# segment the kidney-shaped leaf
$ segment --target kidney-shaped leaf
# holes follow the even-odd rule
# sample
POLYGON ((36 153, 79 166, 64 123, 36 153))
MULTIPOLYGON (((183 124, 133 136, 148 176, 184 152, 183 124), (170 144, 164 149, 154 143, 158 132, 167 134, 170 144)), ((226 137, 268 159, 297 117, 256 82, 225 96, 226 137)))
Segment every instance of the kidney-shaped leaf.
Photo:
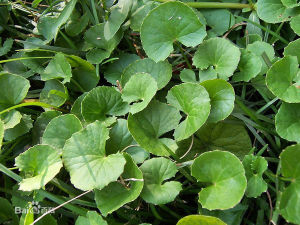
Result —
POLYGON ((281 153, 280 157, 282 169, 281 171, 283 176, 291 180, 291 184, 283 191, 280 203, 280 211, 283 217, 289 222, 297 224, 300 224, 300 216, 299 218, 300 212, 300 166, 299 162, 300 154, 300 144, 296 144, 298 145, 293 145, 288 147, 281 153))
POLYGON ((165 204, 174 200, 179 193, 182 189, 180 182, 175 181, 163 182, 166 180, 174 177, 177 172, 177 168, 175 163, 165 158, 161 157, 159 158, 155 158, 145 161, 140 168, 143 173, 144 179, 144 187, 142 191, 141 196, 147 203, 156 204, 154 205, 161 204, 165 204))
POLYGON ((192 175, 200 182, 208 183, 208 186, 202 189, 199 194, 199 201, 203 207, 210 210, 219 209, 226 209, 231 208, 238 204, 242 198, 246 189, 247 183, 243 166, 239 159, 235 155, 231 154, 233 153, 216 150, 215 151, 203 153, 199 157, 195 159, 192 165, 191 170, 192 175))
POLYGON ((152 59, 157 62, 166 59, 173 50, 173 42, 177 40, 186 46, 195 46, 201 43, 204 37, 206 36, 205 27, 200 21, 193 9, 183 3, 177 1, 175 2, 167 2, 162 4, 150 11, 150 12, 144 20, 141 29, 141 38, 143 47, 147 55, 152 59))
POLYGON ((282 103, 282 104, 278 112, 275 117, 275 125, 277 133, 283 138, 290 141, 294 141, 300 143, 300 119, 299 121, 300 115, 300 104, 294 104, 282 103))
POLYGON ((267 190, 267 183, 263 180, 262 176, 265 170, 267 170, 268 164, 268 163, 263 157, 259 156, 250 155, 246 155, 243 160, 243 164, 245 169, 247 180, 247 188, 245 193, 247 197, 257 197, 267 190))
POLYGON ((20 76, 12 74, 4 73, 6 74, 0 74, 0 105, 14 105, 20 103, 26 96, 29 89, 30 85, 28 80, 20 76))
POLYGON ((216 79, 212 80, 208 80, 201 83, 202 86, 206 89, 208 93, 210 98, 211 108, 210 114, 208 118, 208 122, 217 122, 221 120, 223 120, 230 115, 233 110, 234 106, 235 94, 234 90, 230 83, 229 83, 222 79, 216 79))
POLYGON ((166 146, 174 151, 174 144, 176 149, 176 144, 173 139, 165 138, 159 138, 164 134, 176 128, 177 127, 181 117, 179 111, 175 108, 166 104, 154 100, 149 104, 147 108, 140 112, 133 115, 130 114, 128 118, 128 128, 131 134, 135 140, 141 147, 150 152, 156 155, 164 156, 168 156, 170 154, 166 148, 166 146))
POLYGON ((71 138, 67 140, 63 150, 63 161, 66 168, 70 173, 71 181, 75 187, 82 190, 101 189, 110 183, 117 180, 122 173, 123 172, 126 161, 122 154, 118 153, 107 156, 105 150, 106 141, 109 137, 109 131, 100 121, 96 121, 77 133, 74 133, 71 138))
POLYGON ((90 91, 84 98, 82 102, 82 114, 84 118, 87 122, 92 122, 96 120, 103 121, 107 120, 107 115, 114 116, 118 116, 125 115, 128 111, 128 104, 124 102, 121 97, 121 93, 119 93, 114 87, 100 86, 102 87, 97 87, 90 91))
POLYGON ((77 132, 81 130, 82 129, 82 125, 79 119, 74 115, 70 114, 66 114, 66 115, 59 116, 51 120, 47 126, 44 132, 42 140, 42 143, 45 144, 49 145, 61 151, 67 139, 69 139, 72 135, 72 134, 77 132))
POLYGON ((143 188, 143 175, 141 171, 134 162, 130 155, 123 153, 125 160, 126 158, 126 163, 124 169, 124 173, 122 174, 122 178, 124 183, 117 182, 113 182, 101 190, 95 190, 95 198, 97 205, 101 212, 104 216, 118 209, 123 206, 123 205, 135 200, 140 194, 143 188))
POLYGON ((227 225, 223 221, 218 218, 210 216, 200 215, 191 215, 184 217, 178 221, 179 222, 175 225, 227 225))
POLYGON ((281 99, 286 102, 292 103, 296 103, 300 102, 300 73, 298 73, 298 62, 296 56, 286 56, 273 64, 267 73, 266 79, 266 83, 271 92, 275 95, 281 99))
POLYGON ((209 95, 205 88, 199 84, 186 83, 174 86, 168 93, 167 98, 168 103, 173 106, 182 111, 187 115, 186 119, 182 122, 179 125, 175 130, 174 137, 178 141, 185 139, 189 137, 194 133, 204 124, 207 119, 209 115, 211 106, 210 105, 210 100, 209 95))
POLYGON ((122 92, 122 99, 130 104, 130 107, 129 112, 133 114, 134 114, 143 110, 149 103, 156 93, 157 89, 157 84, 154 78, 150 75, 146 73, 138 73, 134 75, 133 75, 126 84, 122 92))
POLYGON ((123 73, 121 82, 123 86, 129 81, 130 77, 137 73, 141 73, 141 72, 150 74, 156 81, 157 83, 158 89, 161 89, 167 85, 171 78, 172 74, 172 67, 167 61, 157 62, 157 63, 151 59, 150 58, 146 58, 144 59, 136 60, 136 61, 132 63, 125 69, 123 73))
POLYGON ((25 178, 20 183, 19 189, 23 191, 30 191, 39 189, 46 185, 50 181, 58 174, 63 165, 59 154, 56 150, 51 147, 47 145, 36 145, 18 156, 15 160, 15 163, 19 170, 25 172, 25 178))
POLYGON ((235 46, 232 42, 223 38, 212 38, 200 44, 193 58, 193 65, 202 70, 206 69, 212 65, 217 74, 219 78, 226 79, 231 76, 237 67, 240 59, 240 52, 239 48, 235 46))

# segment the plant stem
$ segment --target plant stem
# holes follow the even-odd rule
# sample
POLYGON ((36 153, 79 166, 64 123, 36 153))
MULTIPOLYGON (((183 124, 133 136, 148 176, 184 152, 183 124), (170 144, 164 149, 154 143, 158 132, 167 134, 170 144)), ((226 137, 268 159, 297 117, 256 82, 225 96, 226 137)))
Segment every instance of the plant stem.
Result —
MULTIPOLYGON (((236 9, 251 8, 250 4, 233 3, 229 3, 211 2, 184 2, 189 6, 195 8, 229 8, 236 9)), ((155 0, 155 1, 164 3, 169 1, 171 0, 155 0)))
POLYGON ((183 49, 179 43, 177 42, 175 42, 177 46, 178 46, 183 57, 186 63, 190 70, 191 68, 192 70, 192 67, 183 49))

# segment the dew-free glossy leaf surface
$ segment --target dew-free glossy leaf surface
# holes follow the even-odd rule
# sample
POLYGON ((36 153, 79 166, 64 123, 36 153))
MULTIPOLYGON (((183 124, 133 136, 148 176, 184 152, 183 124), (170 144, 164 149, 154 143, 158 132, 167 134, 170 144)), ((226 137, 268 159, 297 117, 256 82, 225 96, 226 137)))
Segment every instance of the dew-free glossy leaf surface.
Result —
POLYGON ((296 103, 300 102, 300 74, 298 73, 299 67, 298 62, 296 56, 286 56, 273 64, 267 73, 266 79, 266 83, 271 92, 276 96, 286 102, 292 103, 296 103))
POLYGON ((1 39, 0 42, 0 56, 6 55, 11 49, 13 44, 13 39, 9 38, 5 40, 3 44, 3 46, 1 46, 1 39))
POLYGON ((0 74, 0 105, 15 105, 21 102, 26 96, 29 89, 30 85, 28 80, 20 76, 6 73, 2 74, 0 74))
POLYGON ((124 71, 122 77, 122 85, 125 86, 125 84, 129 81, 130 77, 137 73, 147 73, 151 75, 156 81, 157 83, 158 89, 161 89, 167 85, 171 78, 172 74, 172 66, 166 61, 160 62, 156 62, 149 58, 144 58, 146 59, 141 59, 134 62, 129 65, 124 71))
POLYGON ((201 190, 199 194, 199 201, 203 207, 210 210, 217 209, 226 209, 231 208, 238 204, 242 198, 246 189, 247 183, 243 166, 239 159, 235 155, 231 154, 233 153, 216 150, 215 151, 209 152, 204 153, 195 159, 192 165, 191 170, 192 175, 200 182, 210 183, 206 187, 201 190))
POLYGON ((66 115, 59 116, 51 120, 47 126, 43 134, 42 143, 45 144, 49 145, 56 149, 60 151, 63 148, 66 141, 68 139, 72 136, 72 134, 77 132, 81 130, 82 126, 80 120, 74 115, 70 114, 66 114, 66 115))
POLYGON ((164 103, 159 102, 155 100, 149 104, 147 108, 140 112, 133 115, 130 114, 128 118, 128 128, 131 134, 137 143, 143 148, 151 153, 161 156, 168 156, 169 153, 164 145, 173 150, 174 150, 174 144, 176 149, 176 143, 172 139, 168 138, 159 138, 164 134, 176 128, 177 127, 181 117, 179 111, 175 108, 164 103))
POLYGON ((243 160, 243 165, 245 169, 247 180, 247 188, 245 193, 247 197, 253 197, 255 198, 259 196, 264 192, 266 191, 268 187, 266 182, 263 180, 262 176, 268 166, 268 163, 263 157, 259 156, 250 155, 246 155, 243 160))
POLYGON ((100 215, 95 211, 88 211, 85 217, 83 216, 79 216, 76 221, 75 225, 108 225, 108 223, 103 219, 101 215, 100 215))
POLYGON ((158 157, 160 158, 155 158, 145 161, 140 168, 143 173, 144 179, 144 187, 142 191, 141 196, 147 203, 151 203, 156 205, 161 204, 165 204, 174 200, 179 193, 182 189, 180 182, 175 181, 163 182, 166 180, 174 177, 177 172, 177 168, 175 163, 166 158, 158 157))
POLYGON ((297 16, 292 18, 290 24, 291 27, 297 35, 300 35, 300 15, 297 16))
POLYGON ((300 104, 294 104, 282 103, 282 104, 278 112, 275 117, 275 125, 277 133, 283 138, 290 141, 300 142, 300 119, 299 121, 300 115, 300 104))
POLYGON ((18 111, 17 110, 13 110, 1 115, 0 117, 2 120, 4 124, 4 129, 9 129, 14 127, 18 124, 19 124, 22 118, 22 114, 18 111))
POLYGON ((179 125, 175 130, 174 137, 178 141, 185 139, 189 137, 194 133, 204 124, 208 117, 210 112, 210 108, 211 108, 209 95, 205 88, 199 84, 186 83, 174 86, 168 93, 167 98, 168 103, 183 112, 187 115, 186 119, 182 122, 179 125))
POLYGON ((8 141, 11 141, 25 134, 33 127, 32 122, 33 122, 30 115, 23 114, 21 121, 17 125, 12 128, 8 129, 6 129, 4 135, 4 139, 8 141))
POLYGON ((234 45, 233 43, 226 39, 222 38, 212 38, 200 44, 193 58, 193 65, 202 70, 206 69, 210 66, 212 66, 218 75, 219 78, 226 79, 231 76, 237 67, 240 59, 240 52, 239 48, 234 45))
POLYGON ((146 108, 149 103, 156 93, 157 89, 157 84, 154 78, 150 75, 146 73, 138 73, 134 75, 133 75, 126 84, 122 92, 122 99, 130 105, 129 108, 129 112, 133 114, 134 114, 141 111, 145 108, 146 108))
POLYGON ((223 221, 215 217, 202 215, 190 215, 185 217, 181 219, 180 219, 176 225, 226 225, 223 221))
POLYGON ((300 37, 299 39, 295 39, 297 40, 291 42, 286 46, 284 50, 284 54, 285 56, 289 55, 293 56, 297 56, 298 62, 299 64, 300 62, 300 37))
POLYGON ((147 55, 156 62, 161 61, 166 59, 173 50, 173 42, 177 40, 186 46, 193 47, 201 43, 205 36, 206 36, 205 27, 200 21, 193 9, 183 3, 179 2, 168 2, 162 4, 155 8, 146 16, 141 27, 141 38, 143 47, 147 55))
POLYGON ((20 183, 19 189, 23 191, 28 191, 40 189, 44 186, 56 176, 59 172, 62 166, 63 166, 59 154, 56 150, 51 147, 47 145, 36 145, 18 156, 15 160, 15 164, 19 169, 19 170, 24 172, 26 176, 20 183))
POLYGON ((284 177, 288 178, 292 181, 288 187, 283 191, 280 203, 280 211, 283 217, 288 221, 292 223, 299 224, 300 220, 299 216, 300 214, 300 175, 300 167, 299 163, 300 153, 300 145, 298 144, 296 145, 289 146, 281 153, 280 157, 282 169, 281 172, 284 177))
POLYGON ((143 188, 143 175, 141 171, 137 166, 131 157, 131 156, 126 153, 122 154, 126 160, 126 163, 124 168, 124 172, 122 175, 122 179, 128 179, 131 181, 125 181, 125 185, 117 182, 110 183, 110 184, 101 190, 95 190, 95 198, 97 205, 101 212, 105 216, 111 213, 126 204, 135 200, 140 194, 143 188))
POLYGON ((180 73, 180 78, 182 82, 184 82, 197 83, 196 76, 194 71, 190 69, 183 69, 180 73))
POLYGON ((67 99, 66 98, 68 95, 66 87, 59 81, 57 80, 50 80, 45 82, 45 85, 40 94, 40 101, 58 107, 64 104, 67 99), (57 92, 61 94, 58 95, 53 93, 57 92))
POLYGON ((107 116, 119 116, 124 115, 128 112, 129 108, 127 103, 123 102, 121 97, 121 93, 117 91, 114 87, 100 86, 102 87, 97 87, 90 91, 84 98, 82 102, 82 114, 86 122, 92 122, 96 120, 103 121, 108 120, 107 116))
POLYGON ((208 118, 208 122, 217 122, 226 118, 230 115, 234 107, 235 93, 233 88, 230 83, 229 83, 222 79, 215 79, 213 80, 208 80, 201 83, 201 85, 205 88, 209 95, 211 107, 210 113, 208 118))
POLYGON ((289 11, 283 4, 281 0, 258 0, 257 3, 257 11, 259 18, 269 23, 277 23, 288 20, 289 12, 289 11))
POLYGON ((71 138, 67 140, 63 150, 63 161, 66 168, 70 174, 72 184, 77 188, 82 190, 101 189, 110 183, 117 180, 122 173, 123 172, 126 161, 122 154, 119 153, 106 156, 105 145, 106 141, 109 137, 109 131, 101 122, 97 121, 91 124, 90 124, 80 131, 73 134, 71 138))

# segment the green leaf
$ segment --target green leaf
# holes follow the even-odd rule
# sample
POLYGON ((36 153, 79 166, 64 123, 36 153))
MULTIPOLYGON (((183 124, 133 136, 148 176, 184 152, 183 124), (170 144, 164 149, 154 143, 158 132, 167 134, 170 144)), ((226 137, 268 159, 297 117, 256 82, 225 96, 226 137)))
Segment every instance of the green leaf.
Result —
POLYGON ((291 8, 298 6, 299 6, 299 2, 296 0, 281 0, 282 4, 286 7, 291 8))
POLYGON ((263 180, 262 176, 265 171, 266 171, 268 167, 268 163, 263 157, 259 156, 250 155, 246 155, 243 160, 243 164, 245 169, 247 180, 247 188, 245 193, 247 197, 253 197, 255 198, 259 196, 264 192, 266 191, 268 187, 267 183, 263 180))
POLYGON ((7 113, 0 115, 0 117, 2 120, 4 124, 4 129, 9 129, 14 127, 18 124, 19 124, 22 118, 22 114, 18 111, 16 110, 12 110, 7 113))
POLYGON ((245 49, 241 49, 241 58, 238 67, 239 72, 235 73, 233 77, 233 81, 237 81, 235 82, 242 81, 249 82, 252 78, 256 77, 261 71, 262 67, 262 62, 260 57, 253 53, 245 49))
POLYGON ((104 76, 107 81, 114 85, 116 85, 116 82, 117 80, 121 82, 121 77, 123 72, 126 67, 135 61, 139 59, 138 55, 125 53, 118 56, 117 56, 119 59, 108 65, 108 66, 104 72, 104 76))
MULTIPOLYGON (((13 43, 13 39, 9 38, 5 40, 5 43, 4 41, 2 48, 0 45, 0 56, 4 56, 5 55, 11 50, 13 43)), ((1 42, 0 43, 1 46, 1 42)), ((0 40, 1 41, 1 38, 0 40)))
POLYGON ((284 49, 284 55, 286 56, 290 55, 293 56, 297 56, 298 62, 299 64, 300 62, 300 38, 294 41, 290 42, 284 49))
POLYGON ((55 94, 51 94, 53 90, 61 92, 67 95, 68 91, 67 89, 60 81, 56 80, 50 80, 45 82, 45 85, 40 94, 40 101, 58 107, 64 104, 67 99, 66 98, 55 94))
POLYGON ((59 154, 56 150, 51 147, 47 145, 36 145, 18 156, 15 160, 15 164, 19 169, 25 173, 25 178, 20 183, 19 189, 23 191, 30 191, 39 189, 43 187, 57 175, 62 167, 62 162, 59 154))
POLYGON ((231 76, 237 67, 240 59, 240 51, 238 47, 237 47, 228 40, 223 38, 212 38, 200 44, 193 58, 193 65, 202 70, 206 69, 211 65, 217 73, 219 78, 226 79, 231 76))
POLYGON ((68 22, 66 23, 65 30, 68 36, 74 37, 78 35, 84 31, 87 26, 89 22, 89 17, 88 12, 86 12, 82 15, 75 9, 71 15, 68 22))
POLYGON ((132 1, 124 0, 119 0, 117 4, 116 4, 110 8, 110 15, 107 21, 104 26, 104 35, 105 39, 110 40, 117 32, 120 28, 124 21, 125 21, 130 10, 132 5, 132 1))
POLYGON ((123 184, 119 182, 113 182, 101 190, 95 190, 95 199, 98 207, 102 214, 105 216, 115 211, 124 205, 135 200, 140 194, 143 188, 143 175, 141 171, 134 162, 130 155, 123 153, 124 158, 126 159, 126 163, 124 169, 124 173, 122 174, 123 184))
POLYGON ((206 20, 208 26, 212 28, 209 31, 208 29, 208 34, 211 36, 218 36, 222 35, 228 30, 235 24, 235 19, 234 17, 229 10, 225 9, 204 9, 206 10, 201 10, 201 12, 204 16, 206 20))
POLYGON ((70 113, 74 114, 82 123, 84 123, 84 119, 82 115, 82 102, 84 98, 87 94, 87 92, 85 92, 76 99, 72 106, 70 113))
POLYGON ((109 131, 101 122, 97 121, 91 124, 90 124, 80 131, 73 134, 71 138, 67 140, 63 150, 63 154, 62 154, 65 167, 70 173, 72 184, 77 188, 85 191, 97 188, 97 189, 101 189, 110 183, 117 180, 119 176, 123 173, 126 161, 122 154, 118 153, 107 156, 105 150, 106 141, 109 137, 109 131))
POLYGON ((62 115, 54 118, 49 122, 43 134, 42 141, 43 144, 45 144, 49 145, 58 150, 61 152, 62 148, 64 147, 66 140, 70 138, 72 134, 77 132, 81 130, 82 126, 80 121, 75 115, 69 114, 65 114, 67 115, 62 115))
POLYGON ((233 207, 240 202, 243 196, 247 186, 247 183, 243 166, 239 159, 235 155, 231 154, 233 153, 216 150, 211 152, 207 152, 202 154, 194 160, 191 169, 191 173, 199 182, 203 182, 209 184, 199 192, 199 201, 203 207, 210 210, 217 209, 228 209, 233 207))
POLYGON ((299 208, 300 210, 300 203, 299 205, 300 200, 299 195, 300 197, 300 169, 299 165, 300 149, 300 145, 298 144, 296 145, 289 146, 283 150, 283 151, 280 155, 280 160, 282 168, 281 171, 282 175, 286 178, 291 179, 291 184, 283 191, 280 203, 280 212, 283 217, 289 222, 293 223, 298 224, 300 223, 300 216, 299 218, 300 213, 299 208))
POLYGON ((168 93, 167 98, 168 103, 173 106, 187 115, 186 119, 182 122, 179 125, 175 130, 174 136, 177 141, 183 140, 189 137, 194 133, 204 124, 207 119, 209 115, 211 106, 210 105, 210 100, 209 95, 205 88, 198 84, 185 83, 178 85, 174 86, 168 93))
POLYGON ((0 197, 0 206, 1 204, 0 213, 0 223, 2 224, 17 225, 19 224, 19 220, 17 215, 16 215, 14 210, 10 202, 5 198, 0 197))
POLYGON ((56 39, 57 34, 61 26, 65 24, 69 18, 73 11, 77 2, 77 0, 71 0, 65 7, 62 11, 59 16, 55 18, 55 17, 44 16, 40 18, 38 23, 37 26, 38 31, 45 37, 47 41, 51 41, 52 39, 56 39))
POLYGON ((123 89, 122 93, 122 97, 123 101, 128 102, 128 104, 130 104, 129 112, 133 114, 134 114, 141 111, 145 108, 146 108, 149 103, 156 93, 157 89, 157 84, 154 78, 150 75, 146 73, 137 73, 130 77, 130 78, 123 89))
POLYGON ((256 5, 257 7, 257 11, 259 18, 269 23, 278 23, 289 20, 290 12, 291 14, 290 9, 287 8, 283 5, 281 0, 258 0, 256 5))
POLYGON ((300 120, 299 122, 300 114, 300 104, 294 104, 282 103, 282 104, 278 112, 275 117, 275 125, 277 133, 283 138, 290 141, 294 141, 300 143, 300 120))
POLYGON ((41 79, 45 81, 54 79, 58 79, 62 78, 63 80, 63 84, 70 82, 71 76, 72 78, 71 68, 70 64, 69 64, 64 55, 65 54, 59 53, 57 53, 47 66, 44 71, 41 75, 41 79))
POLYGON ((179 111, 175 108, 166 104, 154 100, 149 104, 147 108, 140 112, 133 115, 129 114, 128 121, 128 128, 131 134, 135 140, 141 147, 147 151, 156 155, 163 156, 167 156, 171 153, 165 148, 167 147, 172 150, 176 150, 176 143, 172 139, 168 138, 161 138, 161 136, 177 127, 181 117, 179 111))
POLYGON ((190 47, 194 47, 202 42, 206 34, 205 27, 200 21, 195 12, 188 6, 183 3, 179 2, 166 2, 151 10, 144 20, 141 27, 141 38, 144 50, 148 56, 156 62, 165 60, 173 50, 173 42, 177 40, 186 46, 190 47))
POLYGON ((142 199, 149 203, 157 205, 161 204, 165 204, 173 201, 182 189, 181 183, 176 181, 172 181, 164 182, 166 180, 174 177, 178 170, 177 169, 176 164, 168 159, 161 157, 155 158, 145 161, 140 168, 143 173, 144 179, 144 187, 141 194, 142 199))
POLYGON ((90 50, 86 55, 87 60, 91 63, 95 64, 99 64, 105 59, 109 57, 111 53, 110 51, 97 48, 93 48, 95 49, 90 50))
POLYGON ((223 120, 229 116, 233 110, 234 106, 235 94, 233 87, 229 83, 222 79, 215 79, 213 80, 208 80, 201 83, 201 85, 205 88, 209 95, 211 106, 211 108, 210 113, 208 118, 208 122, 217 122, 221 120, 223 120))
POLYGON ((4 139, 8 141, 11 141, 27 133, 33 127, 32 124, 32 120, 30 115, 23 115, 23 116, 19 124, 18 124, 12 128, 8 129, 6 129, 4 135, 4 139))
POLYGON ((143 59, 141 59, 136 61, 132 63, 125 69, 123 73, 121 82, 122 86, 126 86, 125 85, 129 80, 131 76, 137 73, 147 73, 149 74, 156 80, 157 84, 159 90, 166 86, 170 80, 172 76, 172 66, 166 61, 161 62, 157 62, 157 63, 151 59, 147 58, 143 59))
POLYGON ((298 62, 296 56, 286 56, 273 64, 267 73, 266 82, 267 86, 274 95, 286 102, 291 103, 296 103, 300 102, 300 85, 298 80, 300 75, 298 72, 299 68, 298 62))
POLYGON ((179 220, 177 224, 175 225, 197 225, 195 224, 204 225, 226 225, 223 221, 215 217, 202 215, 188 215, 190 216, 186 216, 179 220))
POLYGON ((0 148, 1 150, 4 135, 4 124, 0 119, 0 148))
POLYGON ((48 112, 43 112, 36 120, 33 126, 32 133, 33 144, 40 144, 42 141, 42 137, 45 130, 50 121, 54 118, 61 115, 61 112, 57 111, 46 111, 48 112))
POLYGON ((5 74, 0 74, 0 105, 15 105, 19 103, 25 98, 30 87, 30 84, 28 80, 20 76, 12 74, 4 73, 5 74))
POLYGON ((95 211, 88 211, 86 215, 86 217, 80 216, 77 219, 75 225, 108 225, 106 221, 95 211))
POLYGON ((128 111, 128 105, 122 100, 121 95, 114 87, 100 86, 102 87, 97 87, 90 91, 84 98, 82 102, 82 114, 86 122, 92 122, 96 120, 103 121, 108 120, 107 116, 118 116, 125 115, 128 111))
POLYGON ((263 59, 262 55, 263 55, 264 52, 270 60, 271 61, 274 59, 275 55, 274 48, 269 44, 265 42, 259 41, 255 41, 254 43, 247 45, 246 51, 247 50, 253 53, 260 58, 262 65, 261 69, 260 74, 264 74, 267 72, 268 68, 268 66, 263 59))
MULTIPOLYGON (((248 22, 246 27, 247 33, 247 35, 256 34, 262 37, 263 36, 262 31, 261 29, 253 24, 249 23, 248 22)), ((257 15, 257 12, 256 11, 252 11, 251 14, 250 14, 248 19, 258 24, 260 24, 260 21, 257 15)))
POLYGON ((196 76, 194 71, 190 69, 183 69, 180 73, 180 78, 182 82, 198 83, 197 79, 196 81, 196 76))
MULTIPOLYGON (((215 124, 213 123, 207 123, 198 130, 195 134, 194 139, 194 143, 190 152, 186 155, 185 159, 193 159, 195 154, 213 150, 218 149, 231 152, 241 159, 251 150, 252 146, 251 140, 244 126, 238 123, 234 120, 228 119, 221 121, 215 124)), ((188 139, 178 143, 179 149, 175 152, 179 156, 183 156, 189 147, 192 140, 188 139)))
POLYGON ((291 27, 297 35, 300 35, 300 15, 297 16, 292 18, 290 24, 291 27))

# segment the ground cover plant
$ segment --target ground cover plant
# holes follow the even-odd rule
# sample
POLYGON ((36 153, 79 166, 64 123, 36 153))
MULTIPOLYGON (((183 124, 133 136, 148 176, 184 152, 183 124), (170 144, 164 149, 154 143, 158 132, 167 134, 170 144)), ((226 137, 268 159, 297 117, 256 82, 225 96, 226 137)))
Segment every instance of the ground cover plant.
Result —
POLYGON ((0 224, 59 224, 140 225, 175 224, 179 225, 300 224, 300 38, 300 2, 296 0, 223 0, 219 1, 115 0, 52 0, 16 1, 0 0, 0 224))

